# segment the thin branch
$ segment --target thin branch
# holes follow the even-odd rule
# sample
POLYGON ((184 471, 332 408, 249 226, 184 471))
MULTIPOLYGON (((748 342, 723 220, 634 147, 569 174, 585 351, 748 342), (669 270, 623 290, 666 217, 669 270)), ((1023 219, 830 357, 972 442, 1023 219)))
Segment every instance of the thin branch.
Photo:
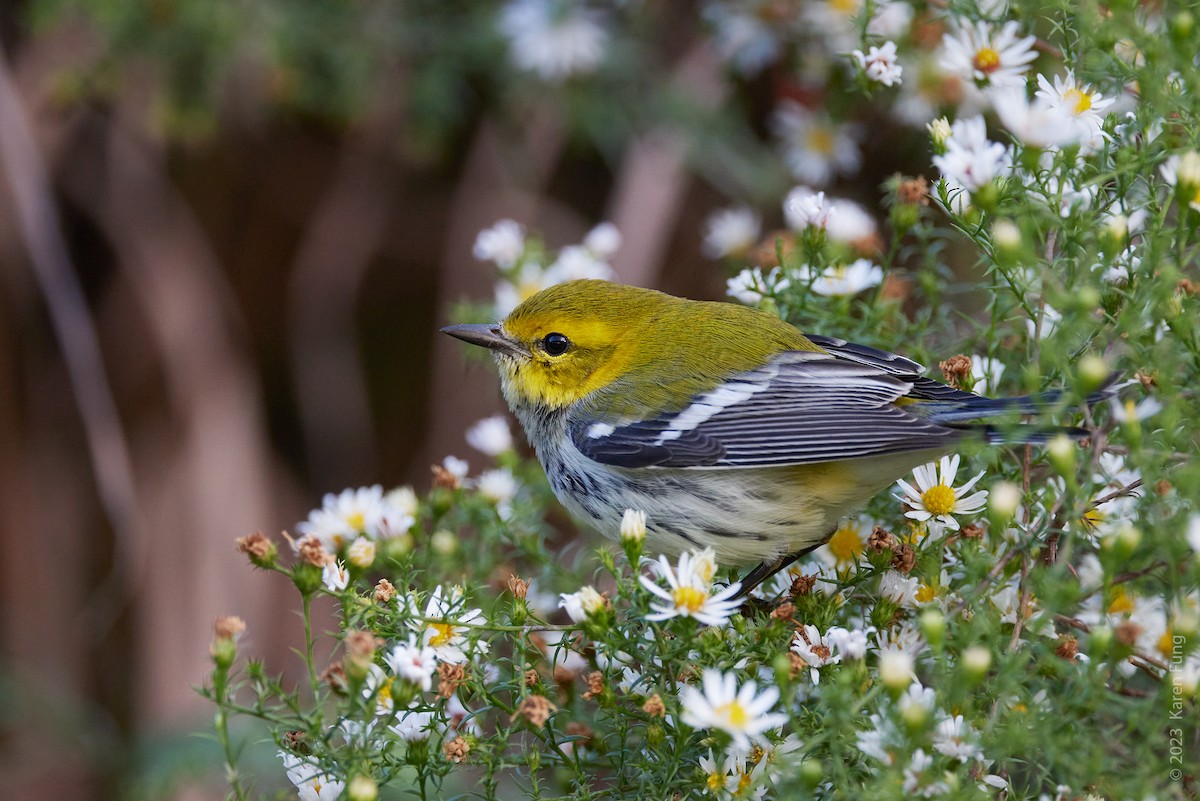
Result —
POLYGON ((34 137, 32 126, 16 87, 4 50, 0 43, 0 157, 13 197, 18 226, 25 242, 38 286, 43 296, 62 355, 87 442, 87 451, 101 506, 115 541, 109 572, 97 584, 91 599, 82 607, 89 611, 83 624, 91 638, 102 639, 133 593, 126 581, 133 568, 142 536, 132 462, 103 360, 97 333, 64 238, 52 187, 34 137))

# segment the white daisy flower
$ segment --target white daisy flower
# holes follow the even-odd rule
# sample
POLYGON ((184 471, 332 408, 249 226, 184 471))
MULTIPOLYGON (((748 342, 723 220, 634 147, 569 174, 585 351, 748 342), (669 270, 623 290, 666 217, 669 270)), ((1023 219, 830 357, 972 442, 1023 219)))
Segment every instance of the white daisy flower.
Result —
POLYGON ((1194 151, 1187 152, 1170 156, 1160 168, 1160 173, 1167 183, 1177 188, 1183 195, 1186 202, 1196 211, 1200 211, 1200 153, 1194 151))
POLYGON ((324 566, 322 572, 322 581, 327 590, 331 592, 337 592, 347 588, 349 581, 349 574, 345 564, 331 559, 324 566))
POLYGON ((727 294, 745 305, 754 306, 762 302, 767 295, 783 291, 790 287, 791 282, 777 266, 764 274, 759 267, 744 269, 737 275, 727 280, 727 294))
POLYGON ((851 54, 869 79, 887 86, 892 86, 901 83, 903 69, 897 61, 897 52, 896 45, 892 40, 879 47, 872 46, 866 54, 859 50, 853 50, 851 54))
POLYGON ((1038 89, 1035 95, 1049 103, 1050 107, 1064 110, 1073 122, 1077 132, 1077 141, 1090 151, 1099 147, 1108 136, 1103 130, 1104 112, 1115 101, 1111 98, 1105 98, 1088 85, 1077 82, 1072 70, 1068 69, 1065 76, 1055 76, 1052 84, 1041 74, 1037 75, 1038 89))
POLYGON ((737 756, 732 754, 724 754, 722 759, 717 759, 710 748, 707 755, 699 758, 699 765, 705 776, 705 788, 713 795, 721 798, 732 797, 738 786, 739 779, 736 766, 737 756))
POLYGON ((656 564, 659 575, 667 581, 669 588, 664 589, 646 576, 639 576, 640 584, 660 600, 651 604, 652 613, 647 616, 648 620, 659 621, 681 616, 694 618, 705 625, 724 626, 741 605, 734 597, 740 589, 740 582, 736 582, 710 595, 711 572, 705 566, 696 564, 705 553, 685 553, 680 556, 677 570, 673 569, 665 556, 660 556, 656 564))
POLYGON ((388 715, 394 710, 395 704, 392 692, 392 685, 394 678, 377 665, 369 663, 362 691, 362 695, 365 700, 373 704, 374 712, 376 716, 388 715))
POLYGON ((346 784, 321 771, 318 766, 300 757, 281 751, 279 752, 289 779, 296 788, 301 801, 336 801, 341 795, 346 784))
POLYGON ((763 68, 777 60, 782 50, 775 28, 750 9, 744 9, 733 4, 724 2, 711 2, 704 7, 703 16, 713 27, 713 44, 722 60, 731 64, 736 71, 743 75, 752 76, 761 72, 763 68))
POLYGON ((621 245, 622 237, 617 227, 613 223, 605 221, 598 224, 588 232, 582 243, 584 248, 602 259, 606 259, 614 255, 621 245))
POLYGON ((816 273, 810 265, 803 265, 797 269, 795 275, 798 281, 810 284, 812 291, 820 295, 837 297, 853 295, 880 284, 883 279, 883 269, 870 260, 864 258, 856 260, 850 264, 837 264, 816 273))
POLYGON ((825 226, 827 235, 832 241, 853 244, 874 236, 878 229, 875 219, 864 207, 853 201, 842 198, 829 199, 830 214, 825 226))
POLYGON ((693 728, 717 728, 731 735, 734 749, 743 752, 749 751, 752 741, 762 741, 764 732, 781 726, 787 719, 787 715, 769 712, 779 698, 779 691, 774 687, 767 687, 759 694, 753 681, 748 681, 739 690, 735 674, 707 668, 703 672, 702 691, 687 685, 682 690, 680 701, 683 712, 682 721, 693 728))
POLYGON ((956 120, 951 127, 951 134, 944 142, 945 152, 933 157, 933 163, 940 171, 950 190, 961 189, 974 192, 1011 172, 1012 156, 1010 149, 987 139, 986 125, 982 115, 969 118, 956 120))
POLYGON ((454 456, 446 456, 443 460, 442 467, 450 474, 461 482, 466 479, 469 472, 469 462, 454 456))
POLYGON ((867 540, 875 525, 875 521, 863 516, 843 520, 831 537, 812 554, 824 564, 841 572, 845 571, 859 563, 865 552, 867 540))
POLYGON ((908 767, 904 769, 902 790, 905 795, 916 795, 922 797, 930 797, 941 796, 949 793, 950 789, 943 779, 945 773, 932 769, 934 759, 921 748, 917 748, 912 757, 908 767))
POLYGON ((880 580, 879 592, 881 597, 901 607, 912 608, 917 605, 917 594, 920 587, 919 578, 907 576, 895 570, 889 570, 884 573, 880 580))
POLYGON ((589 584, 574 593, 564 593, 560 595, 559 607, 565 609, 573 622, 582 623, 595 614, 604 610, 606 606, 605 598, 589 584))
POLYGON ((1157 399, 1152 396, 1148 396, 1135 404, 1132 398, 1127 398, 1123 401, 1116 397, 1110 398, 1109 405, 1113 419, 1121 424, 1144 420, 1156 414, 1164 408, 1163 404, 1157 399))
POLYGON ((983 470, 960 487, 952 487, 962 458, 956 454, 952 456, 943 456, 938 463, 931 463, 915 468, 913 474, 916 487, 902 480, 896 481, 904 494, 896 497, 911 508, 904 514, 908 518, 957 531, 961 527, 954 515, 971 515, 983 511, 988 493, 983 489, 967 495, 984 474, 983 470))
POLYGON ((626 509, 623 514, 619 530, 619 537, 622 542, 628 541, 643 542, 647 533, 647 514, 643 511, 631 509, 626 509))
POLYGON ((308 519, 298 524, 296 529, 303 537, 312 536, 317 538, 328 551, 335 552, 355 539, 361 534, 374 538, 378 535, 379 521, 385 510, 382 487, 377 485, 371 487, 345 490, 337 495, 330 493, 324 496, 321 508, 310 512, 308 519))
POLYGON ((745 253, 751 250, 758 244, 761 228, 761 217, 748 207, 740 206, 715 211, 706 219, 704 237, 701 249, 705 256, 712 259, 719 259, 745 253))
POLYGON ((466 433, 466 441, 475 449, 489 456, 495 456, 513 449, 513 437, 507 419, 502 415, 496 415, 480 420, 468 429, 466 433))
POLYGON ((987 94, 1001 122, 1008 131, 1025 145, 1041 148, 1079 143, 1083 137, 1081 131, 1068 109, 1061 104, 1056 104, 1039 95, 1030 101, 1023 86, 1005 86, 991 89, 987 94))
POLYGON ((503 519, 507 519, 511 512, 511 503, 520 488, 520 484, 511 471, 506 468, 499 468, 484 472, 476 480, 476 487, 481 496, 496 506, 499 516, 503 519))
POLYGON ((473 248, 473 254, 479 261, 491 261, 503 269, 512 269, 525 250, 525 230, 519 223, 508 218, 497 222, 490 228, 483 230, 477 235, 473 248))
POLYGON ((835 123, 825 112, 814 112, 791 100, 780 103, 772 114, 771 128, 783 146, 785 161, 794 176, 805 183, 818 186, 828 184, 838 175, 856 175, 861 164, 861 156, 857 142, 860 132, 854 125, 835 123))
POLYGON ((860 629, 848 629, 838 626, 833 626, 826 632, 825 639, 830 642, 837 651, 842 659, 861 659, 865 657, 868 645, 867 631, 860 629))
MULTIPOLYGON (((485 623, 481 609, 463 609, 464 594, 461 586, 455 586, 444 592, 442 586, 438 585, 430 596, 422 612, 415 594, 409 593, 404 599, 409 615, 420 620, 409 620, 406 625, 419 636, 422 644, 432 648, 438 661, 460 664, 468 661, 467 649, 471 647, 468 636, 471 626, 485 623)), ((480 653, 486 653, 488 649, 487 642, 479 641, 473 647, 480 653)))
POLYGON ((1012 85, 1024 86, 1024 73, 1037 56, 1033 46, 1037 37, 1031 36, 1019 38, 1019 24, 1010 20, 998 30, 989 22, 966 23, 943 37, 943 51, 938 63, 948 72, 983 85, 998 86, 1012 85))
POLYGON ((427 710, 410 709, 400 712, 395 723, 389 726, 390 730, 403 740, 407 742, 421 741, 426 740, 436 731, 438 722, 434 712, 427 710))
POLYGON ((518 68, 535 73, 544 80, 557 82, 573 75, 594 72, 604 56, 609 38, 599 13, 581 6, 560 6, 544 0, 511 0, 500 13, 499 29, 509 39, 511 59, 518 68))
POLYGON ((796 631, 791 647, 791 651, 799 655, 810 669, 810 677, 814 685, 819 684, 820 679, 819 670, 826 665, 841 663, 842 655, 834 652, 832 639, 827 643, 828 634, 824 638, 815 626, 807 624, 796 631))
POLYGON ((826 203, 824 191, 817 192, 806 186, 797 186, 791 190, 785 198, 783 206, 785 218, 790 229, 800 231, 810 227, 825 228, 833 212, 832 205, 826 203))
POLYGON ((943 754, 964 763, 981 756, 982 752, 975 742, 975 735, 971 726, 965 722, 962 715, 957 715, 952 717, 948 717, 939 722, 933 735, 933 748, 943 754))
POLYGON ((583 245, 570 245, 562 249, 555 260, 546 270, 542 280, 545 287, 572 280, 589 279, 614 280, 615 276, 613 269, 600 255, 583 245))
POLYGON ((418 642, 415 635, 410 635, 408 642, 398 644, 385 657, 385 661, 396 677, 409 681, 424 691, 430 691, 432 687, 432 677, 437 668, 437 657, 432 647, 418 642))

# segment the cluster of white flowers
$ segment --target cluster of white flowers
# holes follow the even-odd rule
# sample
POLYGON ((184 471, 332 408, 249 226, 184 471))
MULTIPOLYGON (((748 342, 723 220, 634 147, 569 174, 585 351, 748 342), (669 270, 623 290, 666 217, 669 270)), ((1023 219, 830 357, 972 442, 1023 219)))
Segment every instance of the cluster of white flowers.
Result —
POLYGON ((621 246, 621 235, 612 223, 601 223, 588 232, 582 243, 563 247, 551 261, 538 243, 532 245, 527 239, 524 227, 512 220, 504 219, 477 234, 473 252, 476 259, 493 263, 502 275, 496 285, 494 312, 496 319, 502 319, 524 300, 543 289, 563 282, 580 279, 615 279, 615 274, 608 261, 621 246))

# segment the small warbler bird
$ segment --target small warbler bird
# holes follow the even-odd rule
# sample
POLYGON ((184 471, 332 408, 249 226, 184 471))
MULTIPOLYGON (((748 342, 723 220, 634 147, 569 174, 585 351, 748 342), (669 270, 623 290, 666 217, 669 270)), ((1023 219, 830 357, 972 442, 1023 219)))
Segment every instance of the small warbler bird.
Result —
POLYGON ((491 350, 498 364, 504 396, 531 441, 557 498, 573 516, 615 539, 625 508, 646 512, 648 547, 668 554, 711 546, 722 563, 759 565, 742 581, 742 594, 831 537, 841 520, 913 468, 949 452, 967 437, 1013 443, 1042 442, 1056 433, 1083 434, 1077 430, 973 425, 966 421, 1007 413, 1041 412, 1058 401, 1060 393, 991 400, 923 376, 924 367, 907 358, 835 338, 804 334, 772 314, 733 304, 686 300, 655 291, 596 280, 577 280, 550 287, 525 300, 500 324, 448 326, 442 332, 491 350))

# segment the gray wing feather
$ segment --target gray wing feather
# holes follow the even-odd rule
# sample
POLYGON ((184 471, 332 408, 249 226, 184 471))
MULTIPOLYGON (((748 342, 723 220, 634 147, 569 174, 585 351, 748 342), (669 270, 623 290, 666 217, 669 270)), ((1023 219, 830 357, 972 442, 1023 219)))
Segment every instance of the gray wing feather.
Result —
POLYGON ((571 424, 572 439, 583 455, 606 464, 624 467, 751 467, 811 464, 944 446, 962 435, 962 431, 940 426, 895 404, 913 390, 913 380, 871 364, 810 352, 788 352, 759 369, 738 376, 735 383, 697 397, 682 411, 655 419, 608 426, 571 424))

